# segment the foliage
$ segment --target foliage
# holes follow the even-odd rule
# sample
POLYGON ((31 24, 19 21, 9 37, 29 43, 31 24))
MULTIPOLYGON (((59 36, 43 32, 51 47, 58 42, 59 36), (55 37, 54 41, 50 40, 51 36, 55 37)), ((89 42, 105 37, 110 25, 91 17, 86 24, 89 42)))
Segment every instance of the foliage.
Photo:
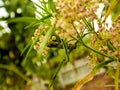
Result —
MULTIPOLYGON (((12 61, 6 57, 6 62, 3 57, 3 54, 1 60, 2 60, 0 68, 4 71, 6 69, 15 73, 25 80, 30 82, 26 76, 27 75, 23 76, 23 73, 28 73, 29 71, 31 76, 34 74, 38 76, 38 78, 42 78, 44 79, 51 80, 51 82, 50 86, 52 86, 60 70, 66 63, 70 63, 74 62, 74 59, 80 58, 80 53, 82 57, 86 57, 89 53, 89 60, 91 61, 91 65, 93 69, 86 77, 81 80, 74 86, 72 90, 80 90, 81 86, 93 78, 98 71, 104 67, 108 67, 105 69, 109 70, 109 67, 112 67, 112 70, 116 73, 112 75, 115 77, 115 90, 118 90, 119 84, 118 82, 119 78, 119 68, 120 52, 119 54, 120 48, 120 20, 119 13, 114 12, 118 12, 119 4, 119 0, 63 0, 55 0, 57 1, 49 0, 39 0, 39 3, 32 2, 35 7, 25 7, 31 9, 36 13, 36 17, 34 18, 34 14, 30 12, 30 9, 26 13, 24 5, 26 1, 18 1, 14 2, 11 0, 11 9, 9 4, 4 6, 8 12, 8 13, 14 12, 16 18, 9 19, 7 18, 11 18, 10 13, 9 17, 5 18, 9 24, 8 25, 11 30, 10 37, 13 36, 11 40, 14 40, 12 48, 15 49, 15 46, 18 50, 18 55, 11 54, 12 50, 7 47, 4 48, 0 47, 4 50, 8 49, 6 51, 10 53, 8 56, 14 57, 18 56, 18 57, 13 59, 16 61, 12 61), (100 18, 96 13, 99 7, 100 2, 105 6, 102 13, 100 18), (106 20, 111 13, 113 20, 110 29, 106 20), (25 48, 22 52, 21 47, 22 49, 28 41, 31 36, 32 40, 25 48), (19 14, 15 11, 19 8, 23 9, 21 14, 19 14), (33 51, 32 46, 38 54, 35 57, 35 51, 33 51), (97 31, 95 27, 95 23, 98 27, 97 31), (23 55, 19 57, 21 50, 23 55), (43 72, 39 72, 43 69, 46 70, 43 72), (111 62, 114 63, 112 66, 110 66, 111 62), (26 22, 24 25, 20 22, 26 22), (33 17, 25 17, 30 15, 29 14, 33 17), (20 42, 24 42, 22 46, 20 42), (18 70, 13 68, 18 67, 18 70), (57 66, 56 72, 54 71, 57 66), (52 81, 50 78, 53 76, 52 81), (16 7, 20 5, 22 7, 16 7), (25 26, 26 30, 23 30, 25 26), (85 56, 86 52, 89 52, 85 56), (23 54, 27 53, 26 56, 23 54), (28 21, 30 23, 28 26, 28 21), (94 21, 97 21, 96 24, 94 21), (19 37, 22 36, 23 38, 19 37), (43 62, 46 61, 46 63, 43 62), (5 65, 8 64, 8 66, 5 65)), ((3 40, 1 46, 5 46, 7 45, 3 40)), ((3 38, 4 34, 2 37, 3 38)))
MULTIPOLYGON (((30 67, 26 69, 26 67, 22 66, 21 67, 21 62, 23 62, 25 55, 21 56, 20 57, 21 52, 30 39, 34 30, 33 28, 25 29, 23 28, 29 23, 23 23, 19 22, 17 23, 9 23, 8 26, 10 30, 9 32, 6 32, 7 27, 2 27, 0 33, 1 34, 0 39, 0 73, 1 71, 0 78, 0 89, 3 90, 21 90, 23 86, 23 84, 27 81, 31 81, 26 74, 26 70, 30 71, 34 71, 32 69, 34 68, 30 67)), ((34 17, 34 12, 31 12, 28 7, 25 6, 27 5, 34 6, 27 0, 2 0, 3 4, 4 5, 0 7, 3 8, 5 8, 8 15, 7 17, 1 17, 1 23, 11 18, 22 17, 28 16, 30 17, 34 17)), ((32 49, 31 56, 29 56, 29 59, 35 57, 35 53, 32 49)), ((33 65, 32 63, 28 63, 27 67, 31 64, 33 65)))

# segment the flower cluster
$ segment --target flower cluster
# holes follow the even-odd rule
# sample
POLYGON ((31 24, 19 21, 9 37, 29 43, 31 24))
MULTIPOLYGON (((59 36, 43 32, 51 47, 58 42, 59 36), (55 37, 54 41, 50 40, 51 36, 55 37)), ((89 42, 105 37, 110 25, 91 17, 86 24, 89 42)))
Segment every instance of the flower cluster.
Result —
POLYGON ((85 18, 87 18, 87 20, 92 21, 97 18, 97 15, 95 14, 97 9, 98 9, 98 4, 99 0, 57 0, 56 2, 56 6, 57 12, 53 13, 53 18, 52 23, 58 28, 60 29, 57 32, 56 30, 56 34, 60 36, 61 38, 65 38, 69 39, 67 38, 71 37, 71 35, 77 36, 76 32, 73 27, 73 25, 77 28, 78 32, 81 32, 84 28, 84 24, 82 23, 82 19, 85 18))
POLYGON ((37 52, 39 50, 41 42, 43 41, 44 37, 44 36, 39 33, 45 28, 42 26, 40 26, 35 30, 34 35, 32 38, 33 42, 35 42, 34 48, 37 52))
POLYGON ((108 56, 117 57, 115 58, 120 58, 120 15, 113 24, 111 28, 109 30, 105 28, 105 26, 100 27, 97 33, 99 36, 94 35, 92 36, 92 40, 91 44, 92 48, 93 48, 98 51, 104 54, 107 54, 108 56))
MULTIPOLYGON (((77 38, 78 34, 83 33, 83 32, 86 28, 85 24, 83 20, 84 19, 85 19, 89 22, 93 22, 95 20, 99 21, 98 20, 98 16, 96 15, 96 11, 97 11, 99 7, 99 3, 100 1, 105 4, 103 5, 108 8, 109 4, 108 0, 57 0, 55 3, 56 3, 56 13, 55 11, 52 15, 53 17, 51 19, 52 25, 55 25, 56 29, 55 34, 56 35, 60 37, 60 39, 66 39, 67 41, 71 41, 68 43, 72 44, 70 43, 74 44, 75 41, 71 39, 73 39, 73 37, 77 38), (77 32, 75 31, 77 30, 77 32), (76 27, 76 30, 75 29, 76 27)), ((116 53, 115 54, 119 52, 115 52, 107 49, 110 49, 110 46, 115 49, 116 49, 115 40, 113 40, 112 36, 109 35, 114 34, 117 39, 120 36, 117 33, 115 27, 119 27, 115 24, 111 30, 107 30, 105 26, 100 23, 99 26, 100 26, 98 32, 97 31, 98 36, 95 34, 92 35, 92 40, 91 45, 94 49, 99 50, 103 53, 103 52, 109 54, 112 52, 116 53), (115 30, 113 30, 114 28, 115 30), (107 51, 109 52, 106 52, 107 51)), ((36 42, 34 46, 34 48, 37 52, 40 49, 40 45, 44 38, 45 32, 47 30, 44 30, 49 28, 47 27, 48 28, 41 26, 36 29, 33 37, 32 38, 33 41, 36 42), (37 37, 37 41, 36 39, 37 37)), ((56 39, 56 37, 54 36, 52 36, 51 39, 56 39)), ((119 46, 119 43, 116 44, 119 46)))
MULTIPOLYGON (((48 27, 50 26, 43 27, 45 26, 40 26, 35 30, 34 35, 32 38, 33 42, 35 42, 34 46, 34 50, 39 51, 40 50, 40 46, 44 39, 46 33, 46 29, 50 28, 48 27)), ((44 50, 43 54, 46 54, 49 48, 47 46, 44 50)))

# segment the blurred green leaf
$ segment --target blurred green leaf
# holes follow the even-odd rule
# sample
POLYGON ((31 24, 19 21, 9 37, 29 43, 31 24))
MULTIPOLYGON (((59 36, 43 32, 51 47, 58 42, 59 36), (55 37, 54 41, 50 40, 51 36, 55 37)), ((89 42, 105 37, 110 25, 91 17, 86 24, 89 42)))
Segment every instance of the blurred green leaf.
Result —
POLYGON ((33 3, 39 8, 41 9, 39 10, 43 10, 46 14, 50 14, 50 12, 45 8, 34 2, 33 3))
POLYGON ((113 0, 110 5, 110 6, 107 11, 104 18, 103 23, 107 18, 111 13, 112 13, 115 8, 116 10, 116 6, 120 4, 117 3, 120 3, 120 1, 118 0, 113 0))
POLYGON ((104 61, 96 65, 93 69, 93 71, 100 70, 98 69, 102 68, 109 63, 115 61, 113 60, 106 60, 108 61, 104 61))
POLYGON ((69 63, 70 60, 69 55, 67 47, 65 40, 62 39, 63 46, 66 54, 66 56, 68 60, 69 63))
POLYGON ((112 21, 114 21, 120 14, 120 0, 119 0, 117 4, 113 10, 112 13, 112 21))
MULTIPOLYGON (((27 62, 27 58, 34 45, 35 44, 37 39, 38 39, 38 37, 34 39, 36 40, 33 42, 32 43, 24 59, 22 63, 23 66, 25 66, 27 62)), ((29 42, 27 47, 26 46, 22 53, 24 53, 24 52, 27 48, 29 45, 29 42)), ((32 41, 32 40, 31 39, 31 41, 32 41)), ((31 43, 31 42, 30 41, 30 43, 31 43)))
POLYGON ((7 20, 7 23, 16 22, 29 22, 32 23, 30 22, 40 21, 40 20, 33 17, 18 17, 20 18, 15 18, 7 20))
POLYGON ((55 12, 56 8, 55 3, 53 0, 48 0, 48 6, 51 11, 52 9, 52 12, 55 12))
POLYGON ((0 64, 0 68, 10 70, 17 74, 18 75, 22 78, 28 81, 30 81, 30 79, 23 74, 15 65, 11 63, 12 64, 6 65, 0 64))
POLYGON ((3 26, 0 25, 0 30, 4 29, 3 26))
POLYGON ((41 59, 41 56, 43 52, 45 47, 46 47, 48 40, 51 36, 55 29, 55 26, 52 26, 47 32, 44 38, 44 40, 41 44, 40 49, 38 52, 41 59))
POLYGON ((107 43, 107 47, 114 52, 116 49, 110 41, 108 42, 107 43))
POLYGON ((32 43, 32 40, 29 41, 29 42, 23 50, 22 49, 21 55, 23 55, 23 54, 28 48, 32 43))
POLYGON ((27 7, 34 12, 38 13, 39 15, 44 16, 44 14, 43 14, 35 8, 34 8, 30 6, 27 7))
POLYGON ((53 85, 56 78, 61 69, 65 62, 65 59, 63 59, 61 63, 59 65, 55 73, 55 75, 54 75, 50 85, 50 87, 53 85))

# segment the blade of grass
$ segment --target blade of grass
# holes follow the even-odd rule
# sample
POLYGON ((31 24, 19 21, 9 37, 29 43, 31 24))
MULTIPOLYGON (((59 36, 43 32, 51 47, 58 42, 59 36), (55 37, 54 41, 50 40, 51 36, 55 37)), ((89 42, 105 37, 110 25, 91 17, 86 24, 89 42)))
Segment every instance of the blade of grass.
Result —
POLYGON ((62 39, 61 42, 62 40, 63 45, 66 55, 66 56, 68 60, 68 63, 70 61, 69 56, 68 49, 67 51, 67 46, 65 40, 62 39))

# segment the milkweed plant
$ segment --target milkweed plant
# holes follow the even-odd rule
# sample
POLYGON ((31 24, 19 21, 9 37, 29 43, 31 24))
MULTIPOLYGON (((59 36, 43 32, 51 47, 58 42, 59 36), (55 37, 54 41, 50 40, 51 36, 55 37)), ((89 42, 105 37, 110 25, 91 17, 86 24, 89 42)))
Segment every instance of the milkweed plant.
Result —
POLYGON ((38 28, 36 28, 32 38, 33 43, 32 46, 36 51, 39 55, 39 58, 42 64, 42 61, 46 56, 51 47, 60 48, 64 48, 66 55, 59 65, 53 78, 51 81, 51 85, 53 85, 54 81, 56 78, 62 66, 66 63, 71 62, 69 55, 78 45, 82 46, 91 51, 89 55, 88 54, 88 58, 91 63, 92 68, 93 67, 92 71, 85 77, 78 81, 72 89, 73 90, 80 90, 80 89, 86 82, 90 81, 101 68, 106 67, 108 67, 106 69, 112 68, 112 69, 114 73, 114 82, 115 90, 119 90, 119 76, 120 62, 119 64, 120 58, 120 18, 118 9, 120 6, 120 1, 118 0, 39 0, 39 3, 33 2, 35 6, 35 8, 31 8, 35 10, 36 16, 34 22, 33 22, 27 27, 34 26, 38 26, 38 28), (98 13, 97 13, 99 8, 101 8, 100 5, 103 5, 102 12, 98 13), (111 20, 109 21, 113 24, 109 25, 110 24, 107 20, 111 15, 111 20), (86 37, 90 41, 88 42, 85 41, 86 37), (101 60, 98 58, 102 58, 101 60))

